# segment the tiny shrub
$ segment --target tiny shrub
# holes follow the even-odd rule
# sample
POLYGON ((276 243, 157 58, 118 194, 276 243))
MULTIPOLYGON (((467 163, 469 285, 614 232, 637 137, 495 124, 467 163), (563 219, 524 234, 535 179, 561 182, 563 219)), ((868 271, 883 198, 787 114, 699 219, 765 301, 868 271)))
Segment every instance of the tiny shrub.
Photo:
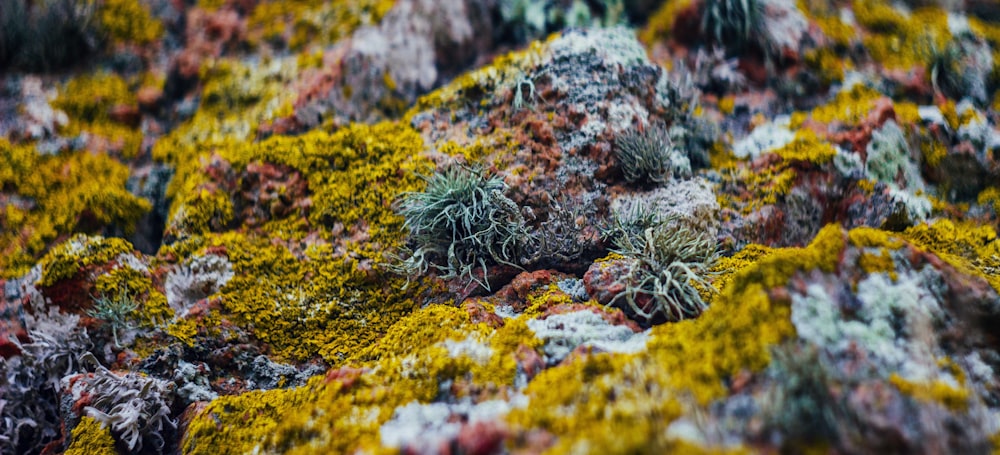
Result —
POLYGON ((444 273, 443 278, 466 277, 489 289, 487 270, 488 265, 507 265, 519 268, 527 258, 535 239, 528 229, 519 207, 504 194, 508 186, 497 176, 486 176, 483 170, 454 166, 427 178, 427 188, 421 192, 407 192, 402 197, 398 212, 406 219, 404 225, 409 231, 409 240, 414 249, 398 270, 411 274, 421 274, 431 269, 444 273), (483 277, 481 281, 474 273, 476 268, 482 269, 483 277))
POLYGON ((715 238, 706 233, 696 231, 681 217, 674 215, 660 216, 649 212, 640 205, 630 214, 615 214, 612 226, 603 233, 604 237, 611 240, 614 246, 613 251, 633 262, 626 273, 617 279, 625 290, 616 296, 610 304, 620 307, 631 317, 641 323, 654 323, 662 321, 676 321, 698 317, 708 306, 702 296, 702 292, 714 292, 713 286, 705 279, 717 257, 715 238))

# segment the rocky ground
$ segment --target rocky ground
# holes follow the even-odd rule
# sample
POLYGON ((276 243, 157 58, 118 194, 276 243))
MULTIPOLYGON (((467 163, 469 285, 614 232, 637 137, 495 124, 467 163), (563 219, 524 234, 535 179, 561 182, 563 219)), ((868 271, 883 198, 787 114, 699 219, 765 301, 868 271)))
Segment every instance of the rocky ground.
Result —
POLYGON ((405 453, 409 454, 578 453, 1000 453, 1000 129, 1000 8, 988 1, 594 0, 526 1, 516 0, 10 0, 0 7, 0 453, 405 453))

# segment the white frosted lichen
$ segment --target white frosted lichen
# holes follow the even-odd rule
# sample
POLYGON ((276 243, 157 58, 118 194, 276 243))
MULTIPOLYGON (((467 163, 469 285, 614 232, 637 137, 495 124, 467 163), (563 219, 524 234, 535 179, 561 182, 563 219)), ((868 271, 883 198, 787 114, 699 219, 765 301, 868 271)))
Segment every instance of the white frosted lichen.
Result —
POLYGON ((733 149, 733 154, 739 158, 746 158, 755 159, 761 155, 781 148, 792 142, 795 138, 795 133, 790 130, 786 121, 785 122, 778 119, 774 122, 769 122, 758 126, 748 135, 734 144, 733 149))
POLYGON ((885 273, 875 273, 858 282, 854 295, 830 295, 836 284, 831 280, 814 280, 805 291, 792 296, 792 321, 800 338, 818 346, 823 346, 835 356, 856 349, 862 349, 883 369, 882 374, 896 373, 907 380, 920 381, 939 379, 935 349, 936 343, 933 326, 944 314, 939 305, 941 277, 933 268, 926 268, 918 272, 904 271, 898 273, 895 281, 885 273), (845 314, 839 305, 841 299, 857 299, 856 309, 849 315, 845 314))
POLYGON ((234 275, 232 265, 226 257, 212 254, 197 256, 171 269, 167 274, 164 287, 168 303, 178 318, 184 317, 192 306, 198 301, 218 292, 234 275))
POLYGON ((635 38, 634 30, 624 27, 611 27, 603 29, 598 28, 576 33, 566 33, 551 42, 549 48, 555 59, 589 53, 594 53, 608 65, 620 65, 624 67, 650 64, 646 51, 635 38))
POLYGON ((620 353, 634 353, 644 351, 648 337, 648 332, 634 333, 629 327, 611 324, 599 315, 591 311, 583 310, 570 313, 553 315, 546 318, 529 320, 527 324, 534 332, 536 336, 544 342, 543 349, 549 364, 559 363, 574 350, 581 346, 593 347, 602 351, 620 353))
POLYGON ((489 360, 492 354, 492 350, 489 346, 478 339, 475 336, 471 335, 465 339, 460 341, 452 340, 445 340, 442 344, 448 352, 450 357, 455 358, 465 356, 480 364, 486 364, 489 360))
POLYGON ((889 120, 880 128, 872 132, 872 138, 866 148, 867 156, 865 167, 866 175, 872 180, 886 184, 889 188, 892 199, 899 204, 910 221, 918 221, 926 219, 931 213, 931 202, 919 193, 925 188, 917 163, 913 160, 904 132, 894 121, 889 120))
POLYGON ((385 422, 380 429, 380 439, 383 446, 395 448, 406 448, 406 453, 425 454, 438 454, 443 446, 457 437, 461 429, 463 420, 468 424, 497 421, 514 409, 526 406, 527 397, 517 394, 508 401, 498 400, 489 400, 474 404, 467 399, 456 403, 432 403, 422 404, 414 401, 396 408, 391 419, 385 422))

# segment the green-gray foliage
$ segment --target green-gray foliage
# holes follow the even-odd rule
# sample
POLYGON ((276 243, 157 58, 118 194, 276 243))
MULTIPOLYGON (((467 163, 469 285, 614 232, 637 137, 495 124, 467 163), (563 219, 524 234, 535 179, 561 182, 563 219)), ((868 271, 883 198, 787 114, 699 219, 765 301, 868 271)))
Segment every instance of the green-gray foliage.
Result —
MULTIPOLYGON (((764 4, 759 0, 704 0, 701 27, 702 31, 713 44, 720 45, 733 53, 738 53, 755 44, 759 45, 763 44, 765 34, 764 25, 764 4)), ((767 51, 766 46, 761 46, 762 50, 767 51)))
POLYGON ((955 99, 969 98, 981 106, 987 105, 991 98, 992 86, 990 77, 993 72, 993 56, 989 46, 983 39, 969 32, 957 34, 942 47, 930 36, 924 37, 931 83, 935 90, 955 99))
POLYGON ((466 277, 488 289, 487 266, 500 264, 519 267, 526 261, 536 240, 529 230, 518 206, 504 194, 508 186, 497 176, 486 176, 482 170, 453 166, 428 178, 425 191, 405 193, 402 197, 398 211, 405 219, 405 226, 409 231, 409 239, 414 248, 409 256, 398 269, 410 275, 424 273, 431 269, 444 273, 443 278, 466 277), (482 271, 482 281, 475 274, 476 267, 482 271))
POLYGON ((611 240, 614 246, 613 251, 634 262, 627 273, 617 279, 626 289, 612 300, 611 304, 621 307, 629 314, 641 322, 676 321, 697 317, 708 307, 700 292, 714 292, 714 288, 706 279, 717 257, 716 242, 712 235, 694 230, 682 217, 674 215, 661 216, 651 213, 640 205, 631 213, 614 215, 611 227, 605 230, 604 237, 611 240))
POLYGON ((88 353, 81 358, 81 362, 88 363, 96 369, 93 374, 83 376, 76 387, 82 387, 90 397, 89 404, 84 411, 96 420, 109 427, 114 435, 126 444, 130 451, 145 453, 162 451, 165 446, 164 432, 176 428, 176 423, 171 417, 170 407, 174 394, 174 383, 130 372, 123 375, 116 374, 101 365, 92 354, 88 353), (144 452, 144 443, 153 443, 153 447, 146 446, 144 452))
POLYGON ((43 71, 61 68, 71 65, 101 48, 103 39, 97 14, 98 4, 97 0, 2 0, 0 4, 0 68, 16 68, 31 71, 43 71))
POLYGON ((499 0, 498 9, 505 26, 516 41, 522 42, 543 37, 547 34, 570 27, 614 26, 625 20, 625 5, 623 0, 601 0, 595 1, 573 0, 569 1, 537 0, 499 0))
POLYGON ((63 395, 62 378, 79 370, 78 358, 93 347, 86 330, 78 326, 79 316, 63 314, 56 310, 46 313, 31 315, 26 318, 29 342, 22 344, 15 335, 8 340, 19 347, 20 354, 7 358, 0 356, 0 453, 40 453, 46 445, 59 438, 64 418, 60 409, 60 401, 63 395))
POLYGON ((127 288, 122 288, 115 296, 111 297, 103 295, 94 299, 94 306, 86 311, 87 315, 91 317, 102 321, 108 325, 112 333, 114 341, 116 347, 121 347, 118 336, 119 330, 126 330, 132 328, 131 318, 133 312, 139 307, 135 297, 130 295, 127 288))
POLYGON ((686 176, 691 174, 691 163, 687 156, 674 145, 670 135, 661 127, 649 127, 641 130, 632 130, 617 136, 615 143, 616 154, 626 181, 637 184, 658 184, 666 182, 673 176, 686 176))

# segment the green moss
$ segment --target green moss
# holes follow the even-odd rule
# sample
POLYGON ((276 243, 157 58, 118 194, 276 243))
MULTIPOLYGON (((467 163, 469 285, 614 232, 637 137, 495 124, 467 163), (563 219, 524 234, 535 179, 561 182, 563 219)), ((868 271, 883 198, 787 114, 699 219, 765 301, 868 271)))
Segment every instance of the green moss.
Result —
POLYGON ((117 43, 132 43, 144 45, 158 41, 163 33, 163 26, 159 21, 151 17, 146 8, 137 0, 103 0, 100 10, 99 15, 102 28, 107 32, 112 40, 117 43))
POLYGON ((64 455, 115 455, 119 452, 115 449, 114 439, 109 429, 91 417, 84 416, 73 430, 71 434, 70 444, 64 455))

